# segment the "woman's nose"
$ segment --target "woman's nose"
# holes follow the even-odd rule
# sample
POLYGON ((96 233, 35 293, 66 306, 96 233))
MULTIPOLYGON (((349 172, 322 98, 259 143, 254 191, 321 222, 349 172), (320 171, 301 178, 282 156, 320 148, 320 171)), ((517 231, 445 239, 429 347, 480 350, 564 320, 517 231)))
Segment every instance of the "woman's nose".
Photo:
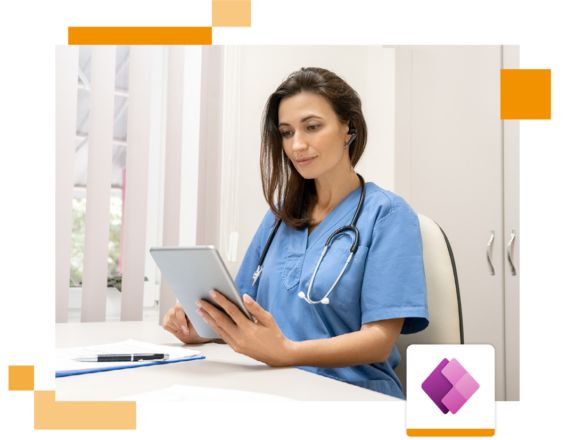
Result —
POLYGON ((305 136, 296 132, 294 135, 293 139, 293 143, 292 147, 294 151, 299 151, 304 150, 308 148, 308 144, 306 139, 305 136))

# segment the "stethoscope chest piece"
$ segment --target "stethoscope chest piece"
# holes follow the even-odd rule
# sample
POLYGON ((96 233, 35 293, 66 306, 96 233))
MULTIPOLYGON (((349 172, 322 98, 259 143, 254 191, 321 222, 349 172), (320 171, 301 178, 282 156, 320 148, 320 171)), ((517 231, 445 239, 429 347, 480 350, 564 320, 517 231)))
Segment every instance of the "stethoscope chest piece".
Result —
MULTIPOLYGON (((298 295, 301 298, 305 300, 309 303, 311 302, 306 298, 306 294, 302 291, 300 291, 298 295)), ((325 304, 329 304, 329 298, 325 297, 320 301, 320 303, 325 304)))
MULTIPOLYGON (((307 296, 303 291, 299 292, 298 296, 303 299, 310 304, 320 304, 320 303, 325 305, 329 304, 329 300, 328 295, 332 292, 339 280, 343 274, 348 264, 352 258, 355 252, 354 246, 355 242, 352 248, 344 266, 337 278, 329 290, 323 298, 319 301, 315 301, 310 298, 310 294, 313 283, 318 270, 322 260, 328 248, 329 244, 327 243, 323 250, 320 258, 317 264, 311 279, 310 284, 308 288, 307 296)), ((337 231, 328 239, 328 243, 333 238, 338 231, 337 231)))

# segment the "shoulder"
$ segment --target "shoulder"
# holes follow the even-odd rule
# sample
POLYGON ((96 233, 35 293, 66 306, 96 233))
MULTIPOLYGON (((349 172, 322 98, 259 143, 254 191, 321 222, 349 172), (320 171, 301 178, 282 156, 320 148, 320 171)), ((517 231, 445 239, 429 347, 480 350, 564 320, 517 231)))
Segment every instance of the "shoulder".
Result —
POLYGON ((367 209, 376 222, 377 222, 389 217, 401 217, 405 216, 412 217, 417 217, 417 215, 408 203, 400 196, 388 190, 382 188, 372 182, 368 182, 366 185, 366 194, 364 202, 364 211, 367 209))
POLYGON ((260 224, 259 229, 260 232, 265 234, 265 233, 270 231, 273 227, 276 219, 274 214, 270 207, 268 208, 260 224))

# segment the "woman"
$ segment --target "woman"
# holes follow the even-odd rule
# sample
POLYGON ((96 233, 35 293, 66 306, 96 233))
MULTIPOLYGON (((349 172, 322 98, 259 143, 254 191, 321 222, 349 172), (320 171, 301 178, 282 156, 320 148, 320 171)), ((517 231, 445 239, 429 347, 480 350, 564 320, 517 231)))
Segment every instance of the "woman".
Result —
MULTIPOLYGON (((234 350, 272 366, 292 366, 404 399, 400 382, 393 371, 401 359, 395 345, 400 333, 415 333, 428 327, 428 316, 421 238, 417 215, 402 198, 371 183, 365 184, 365 199, 356 224, 359 234, 359 246, 335 286, 330 290, 347 261, 355 234, 348 230, 335 237, 322 260, 310 290, 310 282, 328 237, 340 227, 350 224, 358 206, 362 189, 360 179, 354 170, 367 144, 367 127, 362 113, 360 98, 352 88, 334 73, 321 68, 303 68, 289 76, 268 99, 264 113, 260 166, 264 195, 270 207, 250 244, 236 278, 236 286, 244 295, 244 305, 258 322, 251 322, 219 292, 209 292, 227 314, 205 301, 198 301, 198 312, 234 350), (265 257, 263 270, 254 284, 252 276, 271 232, 279 219, 281 223, 265 257), (329 291, 328 304, 320 303, 329 291)), ((163 327, 185 343, 198 343, 210 341, 198 336, 179 304, 164 316, 163 327)))

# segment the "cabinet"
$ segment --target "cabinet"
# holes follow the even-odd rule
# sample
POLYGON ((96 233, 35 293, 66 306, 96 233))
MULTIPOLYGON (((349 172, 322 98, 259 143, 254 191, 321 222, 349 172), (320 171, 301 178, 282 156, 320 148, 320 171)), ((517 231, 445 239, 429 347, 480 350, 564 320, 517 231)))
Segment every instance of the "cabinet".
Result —
POLYGON ((395 192, 404 198, 416 211, 434 220, 442 227, 449 239, 454 253, 460 285, 465 339, 465 344, 492 344, 495 349, 496 400, 519 400, 519 212, 519 121, 501 121, 500 116, 500 69, 505 68, 519 68, 519 46, 396 46, 395 192), (517 274, 512 276, 506 249, 512 229, 516 232, 510 255, 517 274), (490 255, 493 273, 487 259, 487 250, 492 230, 493 234, 490 255))

